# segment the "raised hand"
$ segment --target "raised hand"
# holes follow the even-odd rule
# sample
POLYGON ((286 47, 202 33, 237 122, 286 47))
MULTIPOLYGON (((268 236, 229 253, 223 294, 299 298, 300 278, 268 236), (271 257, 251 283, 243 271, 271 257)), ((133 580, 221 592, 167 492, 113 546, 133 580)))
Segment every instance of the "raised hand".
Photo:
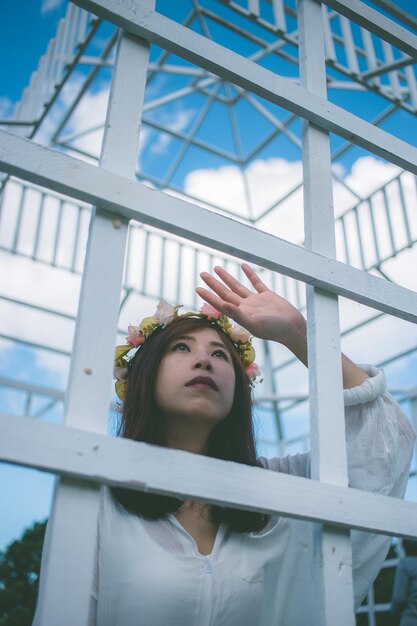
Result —
POLYGON ((295 343, 299 347, 305 344, 305 333, 306 323, 304 318, 298 310, 286 300, 268 288, 254 271, 246 264, 242 264, 243 271, 256 291, 251 291, 221 267, 215 267, 214 270, 221 279, 223 283, 207 272, 203 272, 199 275, 212 291, 197 286, 196 291, 200 297, 244 327, 255 336, 260 338, 277 341, 294 351, 295 343))

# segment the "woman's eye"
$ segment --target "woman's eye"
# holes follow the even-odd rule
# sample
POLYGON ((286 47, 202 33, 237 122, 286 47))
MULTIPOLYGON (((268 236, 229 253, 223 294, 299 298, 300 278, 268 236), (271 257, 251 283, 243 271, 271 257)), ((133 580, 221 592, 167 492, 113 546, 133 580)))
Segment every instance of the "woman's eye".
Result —
POLYGON ((224 360, 228 361, 228 357, 226 353, 222 350, 216 350, 213 354, 216 356, 221 356, 219 357, 226 359, 224 360))
POLYGON ((182 342, 175 344, 172 349, 172 351, 189 351, 189 349, 188 345, 182 342))

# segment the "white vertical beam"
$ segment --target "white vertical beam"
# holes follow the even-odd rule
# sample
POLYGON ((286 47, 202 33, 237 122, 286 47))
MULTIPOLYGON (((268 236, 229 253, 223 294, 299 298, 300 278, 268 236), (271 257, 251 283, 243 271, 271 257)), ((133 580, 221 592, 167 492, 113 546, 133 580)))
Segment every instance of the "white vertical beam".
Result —
MULTIPOLYGON (((338 297, 307 286, 309 380, 311 424, 312 478, 334 484, 348 486, 342 384, 338 297)), ((306 246, 319 253, 331 257, 335 257, 335 240, 329 135, 304 120, 303 125, 303 157, 305 230, 306 246)), ((352 583, 351 550, 349 532, 331 527, 317 527, 315 535, 319 557, 316 564, 322 587, 322 626, 355 626, 352 583)), ((299 56, 300 66, 300 78, 302 86, 316 95, 327 98, 322 7, 313 0, 298 0, 298 13, 300 40, 299 56)))
POLYGON ((354 42, 351 22, 346 18, 342 16, 339 16, 343 38, 346 57, 348 66, 351 72, 357 75, 360 73, 358 61, 356 54, 355 44, 354 42))
MULTIPOLYGON (((106 434, 110 396, 114 350, 125 252, 128 221, 100 210, 98 206, 92 215, 74 344, 66 410, 66 425, 106 434)), ((89 622, 90 591, 92 583, 99 497, 99 487, 61 478, 56 491, 50 527, 50 541, 46 564, 46 583, 40 592, 37 622, 43 626, 57 626, 65 618, 65 623, 72 626, 86 626, 89 622)), ((140 122, 145 88, 149 49, 147 43, 125 33, 119 41, 105 127, 100 166, 114 173, 134 179, 137 164, 140 122)), ((148 0, 149 8, 153 8, 153 0, 148 0)))
POLYGON ((250 14, 259 17, 260 13, 259 0, 248 0, 248 10, 250 14))
POLYGON ((367 611, 368 609, 368 625, 371 626, 377 626, 376 620, 375 605, 375 598, 374 589, 373 585, 371 585, 368 596, 367 611))
MULTIPOLYGON (((378 68, 378 63, 375 51, 372 35, 370 32, 363 28, 361 28, 361 33, 364 46, 365 50, 365 54, 367 62, 367 71, 371 71, 378 68)), ((374 85, 380 86, 380 80, 377 76, 371 80, 371 84, 376 84, 374 85)))
MULTIPOLYGON (((412 422, 415 430, 417 431, 417 397, 413 397, 411 401, 411 410, 412 422)), ((416 453, 417 451, 417 440, 415 445, 416 453)))
POLYGON ((323 21, 324 34, 325 48, 325 53, 328 60, 331 61, 336 62, 337 58, 333 37, 333 35, 327 7, 324 5, 322 5, 323 21))
POLYGON ((414 71, 414 67, 409 65, 405 67, 405 73, 407 82, 409 89, 410 101, 409 105, 417 109, 417 90, 416 79, 414 71))
MULTIPOLYGON (((397 70, 392 70, 394 71, 388 73, 389 80, 392 91, 392 97, 400 101, 402 99, 401 88, 400 82, 397 70)), ((393 64, 395 60, 392 46, 387 42, 382 40, 382 47, 386 63, 393 64)))
POLYGON ((272 0, 272 6, 275 26, 280 30, 278 31, 287 32, 286 22, 285 9, 283 0, 272 0))

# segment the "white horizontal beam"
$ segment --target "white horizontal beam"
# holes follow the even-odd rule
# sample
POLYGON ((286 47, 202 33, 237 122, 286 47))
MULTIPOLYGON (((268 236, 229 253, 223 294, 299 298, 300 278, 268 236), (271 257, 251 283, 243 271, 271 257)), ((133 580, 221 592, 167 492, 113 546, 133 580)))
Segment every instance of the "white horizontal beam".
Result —
POLYGON ((53 398, 57 400, 64 400, 65 394, 64 392, 42 386, 32 384, 14 380, 3 377, 0 377, 0 387, 5 387, 15 389, 23 392, 27 394, 32 394, 44 396, 47 396, 48 399, 53 398))
POLYGON ((113 213, 148 224, 193 241, 285 275, 412 322, 417 323, 417 293, 357 269, 318 254, 274 236, 162 192, 150 188, 95 166, 0 130, 0 170, 91 204, 113 213))
POLYGON ((417 58, 417 36, 401 25, 359 0, 323 0, 324 3, 342 15, 355 22, 364 28, 375 34, 412 57, 417 58))
POLYGON ((373 4, 386 11, 411 28, 417 31, 417 21, 416 17, 411 14, 407 11, 398 6, 397 3, 390 0, 372 0, 373 4))
POLYGON ((115 438, 65 426, 35 421, 30 418, 0 414, 0 460, 11 463, 88 481, 121 486, 152 493, 171 494, 183 499, 193 499, 214 504, 325 523, 391 535, 417 538, 417 504, 359 490, 336 486, 223 460, 120 438, 115 438))
POLYGON ((416 148, 305 89, 211 40, 204 37, 158 13, 149 10, 137 2, 124 2, 124 0, 75 0, 75 3, 126 30, 190 61, 216 75, 258 95, 306 119, 315 125, 327 131, 335 133, 355 144, 405 169, 417 174, 417 152, 416 148))

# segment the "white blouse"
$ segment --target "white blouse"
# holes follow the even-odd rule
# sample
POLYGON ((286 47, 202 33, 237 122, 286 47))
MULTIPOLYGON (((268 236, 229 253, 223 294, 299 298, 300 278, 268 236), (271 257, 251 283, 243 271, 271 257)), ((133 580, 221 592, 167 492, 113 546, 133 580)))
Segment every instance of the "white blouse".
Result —
MULTIPOLYGON (((235 533, 220 524, 211 554, 205 556, 199 553, 196 542, 172 513, 167 519, 148 521, 128 513, 114 502, 107 487, 102 489, 102 500, 99 522, 95 579, 91 602, 91 626, 300 626, 320 624, 318 600, 319 584, 313 570, 314 532, 315 525, 309 522, 273 516, 267 527, 259 533, 235 533), (266 607, 264 591, 272 588, 274 602, 266 607)), ((345 391, 346 425, 350 486, 396 497, 403 497, 412 456, 415 434, 409 422, 393 399, 385 392, 386 384, 383 372, 371 367, 361 366, 372 376, 361 385, 345 391)), ((390 538, 352 530, 352 546, 355 606, 359 605, 379 570, 389 548, 390 538)), ((309 454, 298 454, 284 458, 260 459, 264 467, 270 470, 306 477, 310 475, 309 454)))

